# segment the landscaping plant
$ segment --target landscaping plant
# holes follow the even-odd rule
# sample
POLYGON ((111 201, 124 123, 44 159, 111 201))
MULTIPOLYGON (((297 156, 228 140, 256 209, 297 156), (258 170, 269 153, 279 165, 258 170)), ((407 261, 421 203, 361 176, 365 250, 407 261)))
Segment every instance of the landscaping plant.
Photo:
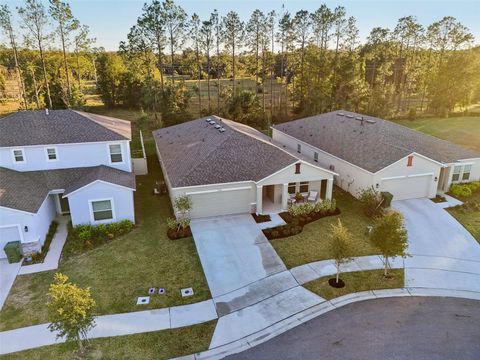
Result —
POLYGON ((358 198, 363 205, 365 215, 369 217, 374 217, 382 214, 383 209, 381 207, 382 202, 382 198, 381 194, 372 187, 368 187, 360 190, 358 194, 358 198))
POLYGON ((388 277, 389 261, 390 257, 400 256, 404 257, 407 256, 406 249, 407 251, 408 241, 407 232, 404 226, 404 220, 402 214, 397 211, 390 211, 383 216, 377 219, 374 225, 370 236, 372 242, 381 252, 385 259, 384 265, 385 265, 384 275, 388 277))
POLYGON ((338 224, 331 224, 332 231, 330 235, 332 256, 335 262, 336 270, 335 286, 342 287, 343 282, 339 283, 339 279, 340 269, 341 264, 348 262, 352 260, 353 247, 352 240, 352 236, 348 230, 348 229, 344 227, 340 219, 338 219, 338 224))
POLYGON ((95 326, 93 311, 96 304, 91 295, 89 288, 81 288, 74 284, 68 281, 68 277, 61 273, 56 273, 52 284, 50 285, 48 293, 49 300, 47 305, 50 324, 48 327, 52 332, 57 331, 57 338, 65 337, 69 341, 76 341, 80 350, 83 350, 83 340, 87 339, 88 331, 95 326))

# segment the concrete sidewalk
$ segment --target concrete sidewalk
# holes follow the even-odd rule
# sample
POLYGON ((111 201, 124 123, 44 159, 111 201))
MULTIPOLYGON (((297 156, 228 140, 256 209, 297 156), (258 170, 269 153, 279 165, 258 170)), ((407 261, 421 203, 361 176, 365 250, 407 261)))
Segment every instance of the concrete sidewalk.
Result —
POLYGON ((58 222, 58 226, 55 234, 50 245, 50 247, 44 260, 43 263, 36 264, 23 266, 20 268, 19 275, 29 274, 53 270, 57 269, 59 265, 59 261, 68 233, 67 225, 70 220, 70 216, 59 216, 54 220, 58 222))
MULTIPOLYGON (((89 332, 89 338, 98 338, 133 334, 177 328, 205 322, 216 319, 217 317, 212 299, 198 303, 155 310, 149 310, 119 314, 99 316, 96 319, 96 326, 89 332)), ((0 354, 5 354, 52 344, 61 343, 65 341, 63 338, 57 339, 56 334, 51 332, 48 328, 48 323, 1 332, 0 333, 0 354)))

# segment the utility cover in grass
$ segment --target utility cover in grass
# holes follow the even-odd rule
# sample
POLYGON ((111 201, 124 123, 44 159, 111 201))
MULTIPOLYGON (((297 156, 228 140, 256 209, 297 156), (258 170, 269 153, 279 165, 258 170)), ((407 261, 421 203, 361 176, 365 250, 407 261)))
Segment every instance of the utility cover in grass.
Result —
POLYGON ((182 297, 186 297, 194 295, 193 289, 191 288, 183 288, 185 289, 181 289, 181 293, 182 297))
POLYGON ((149 304, 150 297, 148 296, 146 297, 138 297, 137 300, 136 304, 139 305, 144 305, 149 304))

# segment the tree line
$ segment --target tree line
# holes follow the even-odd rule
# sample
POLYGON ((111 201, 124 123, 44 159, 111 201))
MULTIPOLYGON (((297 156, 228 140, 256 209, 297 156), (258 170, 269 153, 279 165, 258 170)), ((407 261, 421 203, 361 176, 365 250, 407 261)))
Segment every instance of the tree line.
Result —
POLYGON ((296 117, 311 115, 340 108, 384 117, 415 116, 418 111, 446 115, 459 108, 464 109, 480 98, 480 48, 474 46, 474 37, 468 29, 453 17, 447 16, 427 26, 421 25, 413 15, 400 18, 393 29, 377 27, 372 29, 365 43, 361 44, 356 20, 341 6, 334 8, 323 5, 313 12, 302 10, 292 14, 283 7, 265 13, 257 9, 244 21, 235 10, 222 15, 215 9, 206 20, 194 13, 190 15, 172 0, 154 0, 144 4, 141 14, 116 52, 108 52, 100 48, 91 48, 94 42, 86 26, 82 26, 72 13, 69 4, 60 0, 50 0, 48 10, 40 0, 25 0, 24 6, 16 9, 25 40, 20 47, 12 23, 13 13, 4 4, 0 9, 0 25, 8 36, 10 46, 0 49, 0 61, 7 68, 16 70, 24 107, 77 107, 83 105, 82 80, 95 80, 98 92, 107 106, 121 106, 144 109, 167 122, 175 122, 195 116, 214 113, 259 126, 296 117), (56 48, 50 47, 54 36, 56 48), (248 87, 245 78, 251 79, 248 87))

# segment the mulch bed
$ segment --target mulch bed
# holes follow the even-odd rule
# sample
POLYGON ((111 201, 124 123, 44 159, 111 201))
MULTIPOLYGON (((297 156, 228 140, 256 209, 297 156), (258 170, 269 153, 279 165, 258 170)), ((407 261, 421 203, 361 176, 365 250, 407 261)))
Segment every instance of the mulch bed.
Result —
POLYGON ((257 223, 262 223, 271 221, 271 219, 270 215, 259 215, 255 213, 251 213, 252 216, 256 222, 257 223))
POLYGON ((180 230, 174 229, 168 229, 167 231, 167 235, 170 240, 174 240, 179 239, 190 237, 192 236, 192 234, 190 226, 186 227, 188 228, 182 229, 178 229, 180 230))
POLYGON ((329 285, 332 287, 337 288, 341 288, 345 287, 345 282, 341 279, 338 280, 338 284, 336 281, 336 278, 330 278, 328 281, 329 285))
POLYGON ((288 224, 271 228, 262 230, 265 236, 270 240, 283 238, 298 234, 303 231, 303 227, 307 224, 325 217, 334 216, 338 215, 342 212, 338 208, 333 211, 323 212, 313 212, 307 215, 293 216, 286 212, 280 213, 279 216, 288 224))
POLYGON ((438 196, 438 195, 434 198, 429 199, 435 203, 442 203, 447 201, 445 197, 442 196, 438 196))

